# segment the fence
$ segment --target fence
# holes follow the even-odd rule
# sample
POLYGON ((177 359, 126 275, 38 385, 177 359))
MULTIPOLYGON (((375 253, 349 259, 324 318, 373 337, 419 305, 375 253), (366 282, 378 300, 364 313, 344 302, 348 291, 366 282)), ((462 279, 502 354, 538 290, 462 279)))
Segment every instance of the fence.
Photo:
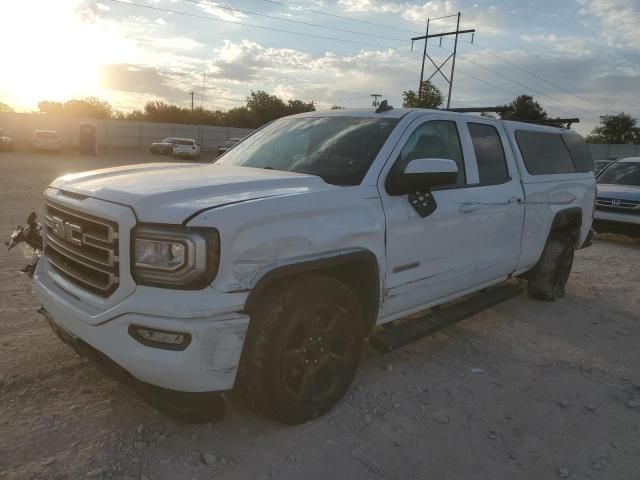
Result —
POLYGON ((615 159, 623 157, 640 157, 640 145, 612 144, 590 144, 591 152, 594 159, 615 159))
POLYGON ((7 135, 13 138, 16 149, 25 149, 29 147, 34 130, 56 130, 65 147, 74 148, 78 145, 79 128, 81 124, 88 123, 95 125, 97 133, 97 140, 99 148, 144 148, 153 142, 169 137, 195 138, 204 150, 215 150, 229 138, 244 137, 253 130, 230 127, 218 127, 202 125, 193 125, 116 120, 99 120, 68 118, 50 115, 22 113, 0 113, 0 128, 7 135))
MULTIPOLYGON (((253 130, 230 127, 217 127, 201 125, 193 125, 128 121, 120 120, 97 120, 68 118, 49 115, 21 113, 0 113, 0 127, 6 135, 11 136, 17 149, 28 148, 34 130, 39 129, 57 131, 63 143, 68 147, 75 148, 78 143, 79 126, 86 122, 96 126, 98 146, 102 148, 144 148, 153 142, 169 137, 195 138, 204 150, 215 150, 229 138, 244 137, 253 130)), ((589 144, 594 159, 604 159, 635 156, 640 156, 640 145, 621 145, 589 144)))

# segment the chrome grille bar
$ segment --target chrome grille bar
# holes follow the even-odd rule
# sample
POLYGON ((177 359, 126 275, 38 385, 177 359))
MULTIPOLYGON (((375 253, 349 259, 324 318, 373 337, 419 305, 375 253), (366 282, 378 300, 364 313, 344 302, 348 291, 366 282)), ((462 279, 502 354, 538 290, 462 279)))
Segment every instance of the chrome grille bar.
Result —
POLYGON ((68 280, 100 296, 107 297, 119 286, 118 228, 117 223, 70 209, 48 201, 44 218, 45 230, 45 256, 55 271, 68 280))

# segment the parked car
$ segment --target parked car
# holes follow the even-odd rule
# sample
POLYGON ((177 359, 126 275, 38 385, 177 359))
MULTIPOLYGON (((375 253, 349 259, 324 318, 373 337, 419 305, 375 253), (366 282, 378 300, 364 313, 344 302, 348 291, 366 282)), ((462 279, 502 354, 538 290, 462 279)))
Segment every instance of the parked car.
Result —
POLYGON ((185 158, 198 159, 200 156, 200 147, 194 139, 189 139, 183 138, 181 139, 177 139, 173 146, 173 156, 177 158, 185 158))
POLYGON ((594 173, 596 177, 606 168, 613 163, 617 159, 596 159, 598 160, 594 160, 594 173))
POLYGON ((3 131, 4 130, 0 129, 0 151, 12 151, 13 149, 13 140, 11 137, 4 135, 3 131))
POLYGON ((35 130, 32 139, 31 146, 34 151, 60 153, 62 149, 62 143, 56 131, 50 130, 35 130))
POLYGON ((218 147, 218 156, 222 155, 223 154, 228 150, 232 148, 242 140, 242 138, 234 137, 225 141, 223 145, 218 147))
POLYGON ((132 165, 60 177, 45 192, 46 249, 34 275, 34 290, 53 329, 64 341, 154 398, 154 406, 177 415, 225 405, 219 394, 234 388, 266 414, 285 423, 303 423, 328 411, 345 395, 355 375, 367 337, 390 331, 375 329, 416 313, 479 292, 513 278, 526 279, 530 297, 551 301, 563 297, 576 250, 583 246, 590 232, 596 192, 591 155, 581 136, 569 130, 434 110, 388 109, 316 111, 278 119, 248 137, 213 164, 156 164, 132 165))
POLYGON ((597 191, 596 208, 594 217, 601 232, 609 230, 622 233, 629 233, 633 235, 640 233, 640 157, 629 157, 620 159, 606 168, 597 178, 597 191))
POLYGON ((150 145, 148 149, 152 154, 165 155, 171 155, 173 152, 173 146, 178 139, 179 138, 169 137, 164 139, 159 142, 155 142, 150 145))

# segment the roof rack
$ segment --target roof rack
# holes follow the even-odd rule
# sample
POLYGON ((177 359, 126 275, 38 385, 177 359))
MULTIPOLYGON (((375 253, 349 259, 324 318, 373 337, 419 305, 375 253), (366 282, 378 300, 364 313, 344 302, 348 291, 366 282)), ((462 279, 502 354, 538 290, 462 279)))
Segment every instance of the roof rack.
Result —
MULTIPOLYGON (((552 126, 559 126, 568 129, 574 124, 580 123, 580 118, 547 118, 549 119, 537 120, 517 120, 524 123, 527 123, 552 126)), ((475 107, 442 109, 447 111, 459 113, 504 113, 510 109, 506 106, 497 106, 493 107, 475 107)))
POLYGON ((508 111, 508 107, 504 106, 496 106, 494 107, 476 107, 460 108, 456 108, 442 109, 447 111, 459 113, 502 113, 508 111))

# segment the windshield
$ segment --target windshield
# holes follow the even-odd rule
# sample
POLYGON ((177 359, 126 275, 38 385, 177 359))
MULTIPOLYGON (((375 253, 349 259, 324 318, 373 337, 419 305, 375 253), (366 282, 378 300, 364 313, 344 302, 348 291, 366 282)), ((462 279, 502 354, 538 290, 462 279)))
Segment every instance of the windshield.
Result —
POLYGON ((316 175, 320 177, 328 183, 339 185, 359 185, 378 152, 397 123, 398 119, 380 118, 314 117, 282 119, 274 122, 243 141, 227 152, 216 164, 270 169, 316 175))
POLYGON ((636 186, 640 186, 640 162, 618 162, 611 165, 605 170, 602 173, 598 178, 597 183, 606 184, 612 184, 636 186))
POLYGON ((194 141, 192 140, 178 140, 174 142, 177 145, 185 145, 192 146, 194 145, 194 141))
POLYGON ((176 140, 175 139, 170 137, 171 138, 166 138, 160 141, 162 142, 159 143, 175 143, 176 140))

